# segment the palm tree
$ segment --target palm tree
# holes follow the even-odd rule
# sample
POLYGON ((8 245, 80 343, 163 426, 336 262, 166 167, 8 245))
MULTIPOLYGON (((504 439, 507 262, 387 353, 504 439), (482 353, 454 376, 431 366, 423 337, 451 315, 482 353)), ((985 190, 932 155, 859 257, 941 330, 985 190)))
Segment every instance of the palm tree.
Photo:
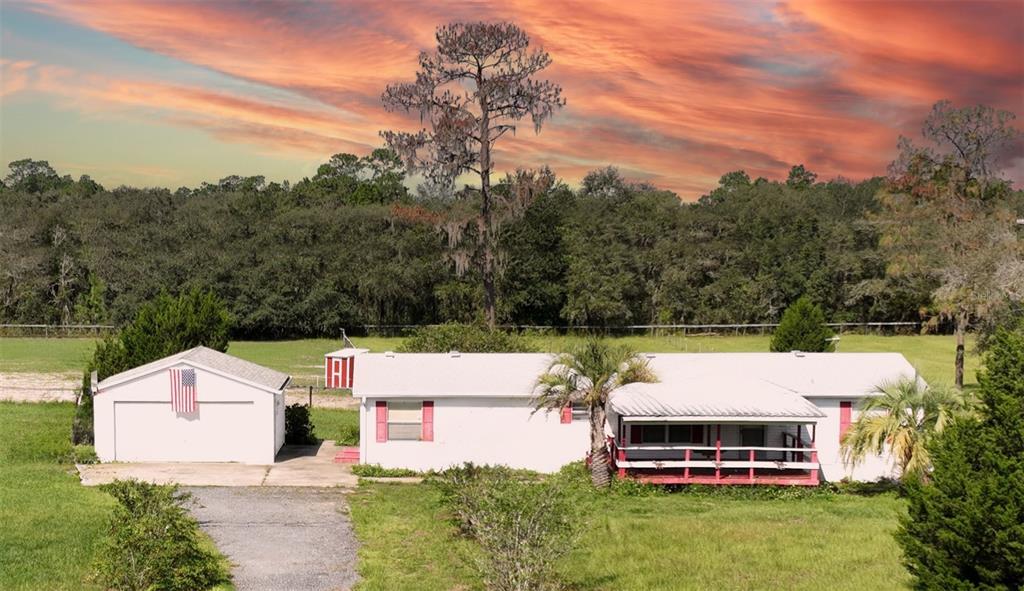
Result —
POLYGON ((592 481, 595 487, 602 488, 610 484, 610 463, 605 438, 605 427, 610 395, 619 388, 632 383, 650 383, 658 381, 645 359, 633 350, 625 346, 613 346, 599 339, 591 338, 554 357, 545 373, 538 378, 534 405, 536 409, 560 409, 573 404, 584 405, 588 408, 591 444, 590 465, 592 481))
POLYGON ((946 387, 925 387, 916 380, 907 379, 881 384, 874 389, 877 396, 866 397, 860 405, 861 416, 850 427, 842 439, 841 448, 845 464, 856 465, 870 454, 882 454, 887 446, 894 457, 902 478, 917 477, 927 480, 927 473, 931 465, 928 443, 952 421, 973 411, 971 395, 946 387))

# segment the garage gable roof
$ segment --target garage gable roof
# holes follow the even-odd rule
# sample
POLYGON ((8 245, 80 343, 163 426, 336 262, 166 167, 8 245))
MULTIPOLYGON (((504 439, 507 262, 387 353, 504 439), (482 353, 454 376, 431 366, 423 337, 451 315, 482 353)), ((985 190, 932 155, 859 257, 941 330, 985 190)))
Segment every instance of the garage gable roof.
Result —
POLYGON ((137 378, 146 376, 177 364, 182 363, 219 374, 272 391, 282 390, 291 379, 289 375, 203 346, 199 346, 126 371, 106 378, 97 385, 102 390, 137 378))

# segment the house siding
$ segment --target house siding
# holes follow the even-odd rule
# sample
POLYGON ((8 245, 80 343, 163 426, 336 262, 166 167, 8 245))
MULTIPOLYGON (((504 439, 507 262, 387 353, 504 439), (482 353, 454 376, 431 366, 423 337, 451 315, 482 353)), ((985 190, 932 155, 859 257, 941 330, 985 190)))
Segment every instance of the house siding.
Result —
POLYGON ((378 402, 388 400, 369 398, 361 402, 360 454, 361 462, 391 468, 405 468, 422 471, 439 470, 469 462, 477 464, 499 464, 546 473, 556 472, 566 464, 584 459, 589 448, 589 426, 587 420, 576 420, 567 424, 561 423, 559 410, 535 412, 527 398, 433 398, 433 441, 377 441, 374 417, 378 402))

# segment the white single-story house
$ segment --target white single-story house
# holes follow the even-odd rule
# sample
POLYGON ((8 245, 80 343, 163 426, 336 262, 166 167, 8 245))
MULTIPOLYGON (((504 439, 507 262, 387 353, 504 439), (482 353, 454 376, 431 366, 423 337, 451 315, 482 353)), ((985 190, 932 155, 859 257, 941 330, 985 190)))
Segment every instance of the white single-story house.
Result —
MULTIPOLYGON (((617 473, 652 482, 672 483, 817 485, 820 480, 872 480, 893 475, 891 457, 873 457, 854 468, 844 465, 840 453, 840 437, 858 415, 858 404, 882 383, 920 377, 904 356, 894 353, 690 353, 646 354, 659 383, 634 384, 619 390, 611 397, 606 435, 617 473)), ((537 377, 548 368, 552 356, 544 354, 388 353, 359 355, 360 370, 353 383, 353 395, 360 399, 360 462, 392 468, 439 470, 466 462, 497 464, 543 472, 556 471, 567 463, 584 459, 589 450, 589 427, 585 409, 535 412, 531 404, 537 377)))
POLYGON ((284 442, 284 390, 290 380, 289 375, 204 347, 196 347, 109 377, 95 385, 93 398, 95 449, 101 462, 237 462, 255 464, 271 464, 284 442))

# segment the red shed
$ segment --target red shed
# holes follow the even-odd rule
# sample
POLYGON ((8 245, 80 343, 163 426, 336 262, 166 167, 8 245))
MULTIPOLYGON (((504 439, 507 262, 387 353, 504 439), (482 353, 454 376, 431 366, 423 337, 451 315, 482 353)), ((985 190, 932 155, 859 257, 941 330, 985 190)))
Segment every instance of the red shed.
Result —
POLYGON ((329 389, 339 389, 352 388, 355 370, 355 357, 368 349, 362 349, 347 347, 325 355, 325 387, 329 389))

